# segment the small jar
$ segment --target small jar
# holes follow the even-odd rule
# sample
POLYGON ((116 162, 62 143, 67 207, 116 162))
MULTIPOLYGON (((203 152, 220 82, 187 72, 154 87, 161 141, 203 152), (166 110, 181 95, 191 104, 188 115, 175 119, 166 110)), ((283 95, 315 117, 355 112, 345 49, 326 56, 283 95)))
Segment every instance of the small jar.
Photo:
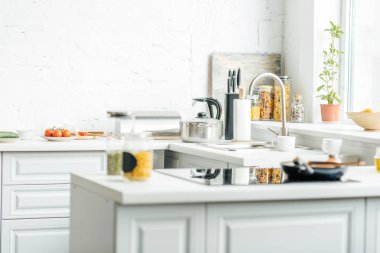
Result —
POLYGON ((153 152, 151 148, 150 143, 146 137, 142 134, 132 133, 125 135, 125 142, 123 150, 123 164, 122 169, 124 178, 128 180, 139 181, 143 181, 148 179, 151 175, 153 167, 153 152))
POLYGON ((260 88, 259 89, 260 103, 259 101, 260 107, 260 120, 273 120, 274 104, 274 99, 273 86, 271 85, 262 85, 258 87, 260 88))
POLYGON ((121 175, 122 167, 123 147, 123 143, 120 137, 112 136, 108 136, 107 139, 107 174, 110 175, 121 175))
POLYGON ((377 147, 376 149, 376 153, 374 157, 374 161, 377 173, 380 173, 380 147, 377 147))
POLYGON ((260 120, 260 110, 259 97, 258 95, 254 95, 252 96, 246 96, 248 97, 246 98, 251 100, 251 121, 255 121, 260 120))
POLYGON ((295 95, 293 99, 293 102, 291 108, 291 122, 296 123, 303 123, 304 121, 304 106, 302 103, 302 96, 300 95, 295 95))

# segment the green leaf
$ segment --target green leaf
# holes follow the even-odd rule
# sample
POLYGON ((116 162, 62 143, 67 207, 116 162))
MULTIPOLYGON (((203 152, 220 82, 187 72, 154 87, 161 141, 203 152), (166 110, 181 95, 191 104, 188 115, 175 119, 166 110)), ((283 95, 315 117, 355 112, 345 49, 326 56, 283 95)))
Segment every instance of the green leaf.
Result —
POLYGON ((321 85, 317 88, 317 92, 320 92, 325 86, 326 85, 321 85))

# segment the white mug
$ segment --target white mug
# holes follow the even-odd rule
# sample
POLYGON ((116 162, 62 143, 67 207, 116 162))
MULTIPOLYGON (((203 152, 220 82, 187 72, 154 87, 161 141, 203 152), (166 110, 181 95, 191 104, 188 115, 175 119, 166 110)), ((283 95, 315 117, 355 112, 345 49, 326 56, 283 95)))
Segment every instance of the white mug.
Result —
POLYGON ((287 152, 292 152, 296 149, 295 148, 296 137, 292 136, 277 136, 277 150, 287 152))
POLYGON ((342 139, 323 139, 321 148, 322 148, 323 151, 329 155, 335 155, 333 156, 339 155, 341 150, 342 144, 342 139))

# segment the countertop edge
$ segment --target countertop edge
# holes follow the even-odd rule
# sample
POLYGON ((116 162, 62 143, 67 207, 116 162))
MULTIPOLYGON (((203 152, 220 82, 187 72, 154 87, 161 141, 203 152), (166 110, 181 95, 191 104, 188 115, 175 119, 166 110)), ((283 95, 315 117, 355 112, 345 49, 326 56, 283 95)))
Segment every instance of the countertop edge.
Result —
POLYGON ((162 183, 168 186, 168 190, 152 191, 135 191, 130 187, 129 192, 121 191, 98 182, 91 179, 92 176, 76 174, 72 174, 72 183, 97 194, 107 199, 109 199, 121 205, 156 205, 160 204, 211 203, 218 203, 257 202, 280 201, 289 201, 333 199, 367 198, 380 197, 380 184, 376 183, 380 180, 380 175, 376 175, 378 181, 374 182, 367 182, 362 178, 363 182, 342 183, 305 183, 309 185, 303 183, 288 185, 259 185, 246 188, 250 186, 236 186, 219 188, 218 186, 211 187, 186 181, 181 179, 162 174, 159 176, 158 180, 168 180, 174 183, 175 187, 171 189, 169 184, 162 183))

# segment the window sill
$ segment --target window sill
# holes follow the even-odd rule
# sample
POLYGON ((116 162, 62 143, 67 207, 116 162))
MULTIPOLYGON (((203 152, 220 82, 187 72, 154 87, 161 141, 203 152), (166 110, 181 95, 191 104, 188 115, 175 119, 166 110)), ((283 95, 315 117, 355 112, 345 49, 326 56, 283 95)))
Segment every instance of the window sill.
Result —
MULTIPOLYGON (((287 123, 288 128, 290 133, 302 135, 318 137, 327 138, 337 138, 347 140, 376 144, 380 144, 380 132, 365 131, 357 125, 347 124, 325 124, 303 123, 287 123)), ((252 129, 266 129, 269 127, 275 130, 279 130, 281 126, 281 122, 267 121, 252 121, 252 129)))

